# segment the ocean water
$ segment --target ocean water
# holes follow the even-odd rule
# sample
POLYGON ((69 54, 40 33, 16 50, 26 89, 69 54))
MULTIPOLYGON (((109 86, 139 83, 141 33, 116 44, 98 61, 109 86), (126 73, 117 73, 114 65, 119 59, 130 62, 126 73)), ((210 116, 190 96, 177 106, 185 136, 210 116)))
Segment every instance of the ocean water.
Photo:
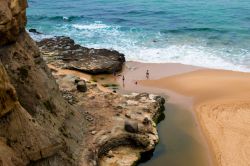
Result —
POLYGON ((213 68, 250 72, 250 0, 72 0, 29 0, 29 8, 27 12, 28 18, 28 24, 27 28, 35 28, 44 35, 31 35, 38 40, 45 37, 57 35, 63 35, 70 36, 78 43, 84 46, 96 48, 105 48, 118 50, 126 55, 126 59, 135 61, 160 63, 169 62, 187 64, 213 68))

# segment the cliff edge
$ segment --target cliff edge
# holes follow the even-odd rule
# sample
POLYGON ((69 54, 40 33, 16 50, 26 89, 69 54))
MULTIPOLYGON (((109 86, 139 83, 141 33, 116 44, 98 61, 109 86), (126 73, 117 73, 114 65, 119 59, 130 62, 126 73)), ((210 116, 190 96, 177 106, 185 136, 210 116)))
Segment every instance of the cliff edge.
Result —
MULTIPOLYGON (((104 165, 119 161, 120 156, 126 156, 130 151, 123 154, 119 153, 110 158, 108 154, 117 147, 123 146, 138 147, 138 154, 148 151, 153 150, 159 139, 155 124, 163 109, 164 99, 157 96, 146 94, 121 95, 110 92, 104 92, 99 89, 96 84, 92 82, 86 83, 84 79, 70 74, 60 74, 53 68, 53 74, 46 64, 43 57, 36 44, 25 30, 27 1, 25 0, 0 0, 0 116, 0 165, 7 166, 38 165, 38 166, 49 165, 53 166, 60 165, 104 165)), ((105 68, 105 71, 98 68, 97 72, 109 73, 120 70, 125 59, 123 55, 113 51, 105 50, 94 51, 96 58, 92 61, 88 57, 89 63, 85 65, 72 63, 75 65, 80 65, 81 69, 88 69, 93 67, 89 64, 95 62, 101 52, 116 57, 113 62, 118 65, 102 65, 100 60, 95 66, 105 68)), ((128 159, 128 163, 132 164, 140 158, 138 157, 132 159, 128 159)), ((82 71, 73 67, 75 73, 82 71)), ((80 51, 89 49, 81 47, 80 51)), ((53 49, 45 51, 55 51, 53 49)), ((56 70, 65 70, 60 68, 56 70)))
POLYGON ((25 31, 26 19, 25 11, 27 6, 27 0, 0 0, 0 79, 0 164, 5 165, 26 165, 30 164, 47 165, 74 165, 77 156, 72 152, 77 152, 77 148, 83 139, 84 129, 84 121, 81 114, 64 100, 54 79, 50 71, 44 62, 35 43, 25 31), (74 135, 70 138, 65 137, 64 132, 68 132, 74 135), (72 121, 76 122, 73 124, 68 124, 72 121))

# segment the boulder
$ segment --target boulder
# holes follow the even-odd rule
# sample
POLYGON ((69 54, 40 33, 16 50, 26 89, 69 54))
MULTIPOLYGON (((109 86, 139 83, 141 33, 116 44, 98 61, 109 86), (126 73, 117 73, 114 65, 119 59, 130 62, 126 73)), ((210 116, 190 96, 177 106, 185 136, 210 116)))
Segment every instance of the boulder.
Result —
POLYGON ((29 32, 36 34, 42 34, 42 33, 37 31, 36 29, 32 28, 28 30, 30 31, 29 32))
POLYGON ((127 132, 134 133, 138 133, 139 129, 138 128, 138 123, 133 121, 130 121, 126 120, 125 122, 125 126, 124 127, 127 132))
POLYGON ((83 80, 79 81, 77 83, 77 90, 80 92, 86 92, 87 90, 86 82, 83 80))
POLYGON ((117 51, 105 49, 96 49, 83 47, 77 44, 73 40, 68 37, 60 36, 61 37, 56 37, 43 40, 37 43, 43 56, 47 61, 47 63, 52 63, 58 67, 63 68, 80 71, 91 74, 111 74, 122 70, 123 65, 125 61, 125 56, 117 51))
POLYGON ((150 123, 150 121, 148 117, 145 117, 143 120, 143 124, 145 125, 149 125, 150 123))

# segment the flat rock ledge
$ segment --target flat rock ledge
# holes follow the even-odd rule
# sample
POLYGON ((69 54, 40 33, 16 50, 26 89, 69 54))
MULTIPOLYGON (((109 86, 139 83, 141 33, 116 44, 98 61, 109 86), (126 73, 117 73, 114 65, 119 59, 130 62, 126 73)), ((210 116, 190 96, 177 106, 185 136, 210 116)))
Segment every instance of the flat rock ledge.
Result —
POLYGON ((99 89, 97 83, 88 81, 86 81, 87 91, 83 92, 77 90, 77 84, 80 82, 81 78, 77 77, 72 74, 60 75, 58 71, 54 69, 53 74, 57 81, 60 89, 65 99, 72 105, 76 107, 85 108, 83 113, 88 123, 88 131, 85 136, 85 147, 80 152, 80 156, 81 160, 79 165, 98 166, 114 165, 121 166, 133 166, 140 158, 141 153, 152 151, 155 147, 159 140, 156 125, 164 110, 164 98, 156 95, 145 93, 133 93, 128 95, 124 95, 108 92, 104 92, 99 89))
POLYGON ((109 74, 121 71, 125 60, 125 56, 117 51, 105 49, 96 49, 83 47, 78 44, 75 44, 74 40, 68 37, 63 36, 60 36, 41 40, 36 44, 39 46, 41 53, 45 60, 48 64, 52 64, 60 68, 75 70, 83 72, 90 74, 109 74))

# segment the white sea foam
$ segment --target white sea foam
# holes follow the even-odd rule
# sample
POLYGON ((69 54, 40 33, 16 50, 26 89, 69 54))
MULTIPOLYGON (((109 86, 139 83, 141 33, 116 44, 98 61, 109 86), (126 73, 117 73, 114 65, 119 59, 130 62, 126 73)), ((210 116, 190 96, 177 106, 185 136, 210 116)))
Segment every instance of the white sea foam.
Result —
MULTIPOLYGON (((233 53, 229 53, 223 49, 218 49, 214 47, 211 47, 204 45, 203 41, 199 42, 193 42, 193 39, 189 39, 181 40, 174 39, 174 42, 167 42, 162 34, 156 34, 151 38, 147 39, 147 33, 140 32, 134 31, 122 31, 119 26, 113 26, 104 24, 101 22, 93 22, 95 23, 90 23, 67 25, 60 27, 61 31, 59 33, 58 31, 52 32, 54 36, 55 35, 63 35, 72 37, 76 42, 88 47, 97 48, 102 48, 113 49, 125 54, 128 61, 134 61, 156 63, 178 63, 197 66, 205 67, 210 68, 232 70, 237 71, 250 72, 249 66, 241 65, 245 63, 238 64, 239 61, 229 57, 234 57, 237 55, 242 58, 244 56, 236 53, 233 56, 233 53), (157 39, 157 42, 156 42, 152 39, 157 39)), ((37 35, 30 33, 35 40, 39 40, 46 37, 53 37, 46 35, 37 35)), ((244 52, 245 57, 250 57, 250 52, 244 52)))
POLYGON ((55 37, 53 35, 41 34, 37 34, 30 32, 28 32, 29 34, 33 39, 33 40, 37 41, 41 41, 41 40, 46 38, 50 38, 55 37))
POLYGON ((109 28, 111 27, 105 24, 103 24, 99 22, 94 22, 96 23, 83 25, 81 24, 77 24, 71 25, 75 28, 81 30, 91 30, 102 29, 109 28))
POLYGON ((171 45, 164 48, 140 48, 134 49, 138 51, 135 51, 127 53, 129 55, 127 59, 134 60, 138 60, 144 62, 165 63, 163 62, 172 63, 179 63, 198 66, 210 68, 221 69, 240 71, 250 72, 250 68, 245 67, 247 66, 233 64, 232 62, 226 61, 226 60, 222 58, 217 56, 216 54, 220 54, 219 53, 213 50, 209 50, 209 49, 198 46, 178 45, 171 45))
MULTIPOLYGON (((250 72, 250 70, 247 66, 235 64, 222 58, 217 56, 217 54, 221 54, 216 51, 205 48, 199 46, 177 45, 171 45, 164 48, 153 48, 133 46, 129 47, 121 47, 116 45, 112 45, 112 48, 121 52, 125 54, 128 61, 135 61, 153 63, 178 63, 203 67, 217 69, 222 69, 229 70, 246 72, 250 72)), ((105 45, 107 46, 101 45, 88 45, 91 47, 104 48, 110 48, 111 46, 105 45)))
POLYGON ((69 20, 69 17, 63 16, 63 20, 69 20))
MULTIPOLYGON (((141 41, 140 37, 144 39, 147 34, 142 34, 142 32, 136 33, 126 31, 122 31, 116 26, 109 26, 100 22, 92 24, 87 25, 83 25, 73 26, 76 28, 83 28, 79 31, 79 35, 83 34, 83 36, 88 37, 97 37, 99 42, 81 42, 86 46, 96 48, 102 48, 113 49, 123 53, 126 55, 126 59, 130 61, 134 61, 154 63, 178 63, 197 66, 205 67, 210 68, 232 70, 237 71, 250 72, 250 68, 246 66, 234 63, 234 60, 230 61, 229 58, 227 60, 222 57, 227 54, 227 57, 233 56, 221 49, 219 50, 215 48, 204 46, 201 43, 197 42, 195 44, 188 40, 166 44, 158 44, 152 41, 141 41)), ((155 39, 163 38, 162 34, 156 34, 155 39)), ((249 51, 246 55, 250 57, 249 51)))

